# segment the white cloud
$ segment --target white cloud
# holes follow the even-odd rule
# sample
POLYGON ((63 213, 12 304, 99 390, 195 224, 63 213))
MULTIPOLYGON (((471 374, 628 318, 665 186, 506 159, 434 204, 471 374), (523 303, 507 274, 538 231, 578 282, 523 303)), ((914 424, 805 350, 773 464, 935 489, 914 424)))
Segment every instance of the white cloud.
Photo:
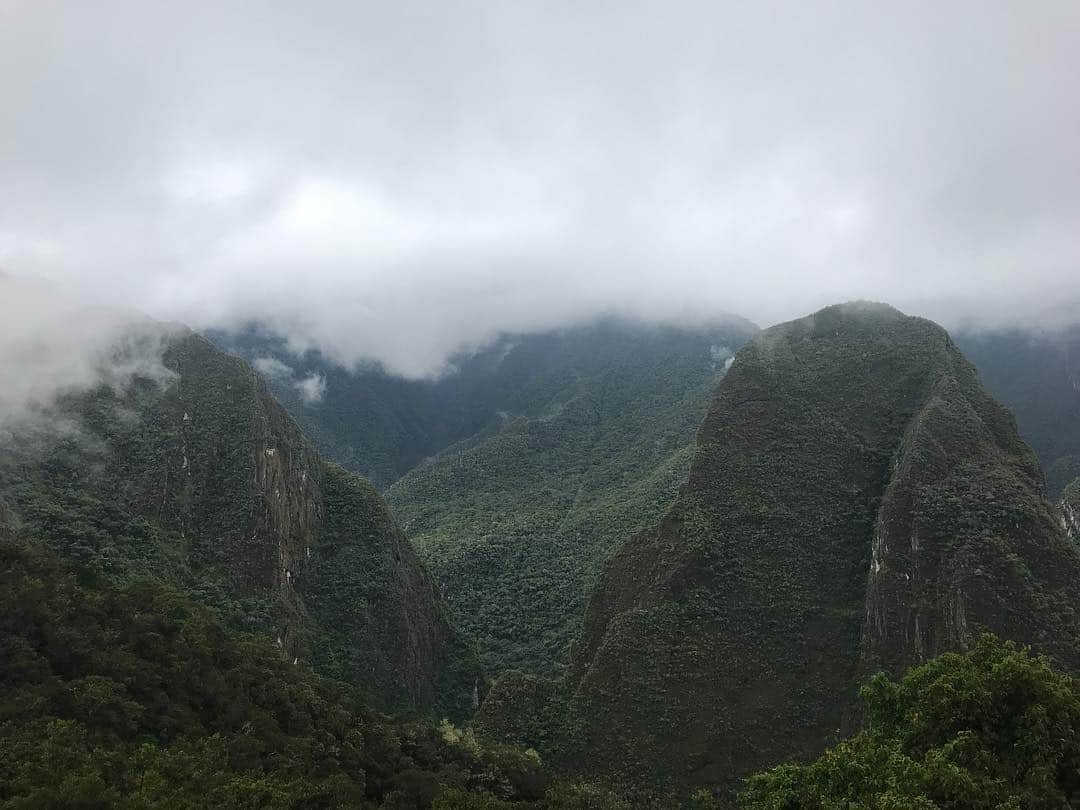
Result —
POLYGON ((273 357, 258 357, 253 360, 253 366, 265 377, 269 379, 291 379, 294 375, 294 370, 289 366, 283 362, 273 357))
POLYGON ((301 398, 305 404, 310 406, 321 402, 326 392, 327 384, 324 376, 319 374, 313 374, 302 379, 296 380, 293 384, 294 388, 300 393, 301 398))
POLYGON ((51 278, 88 297, 207 327, 260 319, 286 332, 296 347, 316 345, 346 364, 370 357, 413 376, 438 371, 450 353, 504 331, 548 327, 611 311, 657 319, 704 318, 726 309, 767 324, 839 300, 871 297, 947 321, 1037 320, 1047 307, 1080 300, 1080 113, 1073 80, 1080 68, 1080 7, 1072 0, 879 4, 849 2, 412 3, 316 1, 312 4, 205 2, 177 6, 122 0, 92 3, 9 3, 0 10, 0 262, 19 274, 51 278))
POLYGON ((170 331, 131 312, 88 305, 83 301, 50 285, 0 275, 0 433, 23 428, 39 419, 47 419, 58 396, 85 391, 103 384, 120 390, 137 375, 164 383, 172 379, 172 373, 162 365, 162 356, 170 331))

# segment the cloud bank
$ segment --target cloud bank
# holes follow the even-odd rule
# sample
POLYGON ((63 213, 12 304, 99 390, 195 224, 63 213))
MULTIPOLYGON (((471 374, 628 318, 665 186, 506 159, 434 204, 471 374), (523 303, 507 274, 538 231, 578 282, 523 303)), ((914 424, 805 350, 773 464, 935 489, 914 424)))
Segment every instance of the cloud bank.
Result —
POLYGON ((162 356, 170 329, 129 311, 89 306, 83 301, 48 284, 0 276, 0 441, 12 432, 47 424, 55 428, 58 419, 54 407, 59 396, 82 392, 103 384, 120 390, 137 376, 165 383, 175 376, 162 365, 162 356))
POLYGON ((606 312, 685 322, 732 311, 766 325, 841 299, 875 298, 947 323, 1030 323, 1075 317, 1080 297, 1080 7, 1072 0, 872 3, 600 2, 190 2, 12 0, 0 10, 0 263, 20 276, 45 278, 104 304, 139 308, 158 318, 225 328, 256 319, 286 334, 295 348, 316 347, 346 364, 372 357, 407 375, 437 372, 449 355, 498 333, 552 327, 606 312))
POLYGON ((298 377, 295 370, 290 366, 277 358, 268 356, 254 358, 252 364, 266 379, 288 384, 296 391, 304 404, 310 406, 318 404, 322 401, 326 391, 327 383, 325 376, 319 373, 313 373, 303 377, 298 377))

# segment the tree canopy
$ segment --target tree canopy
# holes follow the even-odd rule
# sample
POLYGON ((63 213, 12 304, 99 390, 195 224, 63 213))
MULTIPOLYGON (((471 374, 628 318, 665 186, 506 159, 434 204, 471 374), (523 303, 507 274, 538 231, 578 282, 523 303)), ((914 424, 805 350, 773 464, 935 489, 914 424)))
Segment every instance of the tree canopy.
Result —
POLYGON ((784 810, 826 808, 889 810, 930 810, 936 808, 1012 810, 1067 807, 1080 798, 1080 682, 1055 670, 1048 659, 985 634, 966 653, 948 653, 913 669, 897 682, 879 673, 861 690, 866 712, 866 730, 830 750, 810 765, 784 765, 750 778, 740 800, 744 810, 784 810))

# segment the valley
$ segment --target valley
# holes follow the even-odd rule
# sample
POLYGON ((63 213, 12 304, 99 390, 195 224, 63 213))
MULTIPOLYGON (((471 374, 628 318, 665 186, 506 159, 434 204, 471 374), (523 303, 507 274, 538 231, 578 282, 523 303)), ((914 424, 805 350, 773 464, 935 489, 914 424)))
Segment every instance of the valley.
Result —
POLYGON ((1080 2, 513 2, 0 0, 0 810, 1080 810, 1080 2))
MULTIPOLYGON (((207 777, 225 797, 258 773, 284 808, 298 791, 330 806, 396 806, 397 795, 426 808, 438 796, 459 796, 445 807, 518 806, 664 806, 697 795, 695 807, 728 806, 747 777, 787 761, 806 762, 863 728, 856 688, 880 671, 898 679, 947 653, 966 650, 983 631, 1029 645, 1064 673, 1080 671, 1080 548, 1076 544, 1076 481, 1049 502, 1038 460, 943 329, 880 304, 847 304, 763 331, 739 321, 693 330, 609 320, 548 334, 505 337, 437 380, 395 381, 380 370, 352 372, 338 391, 333 370, 316 356, 289 357, 268 338, 216 342, 244 352, 254 366, 183 329, 161 327, 167 377, 65 396, 49 416, 69 428, 9 435, 0 469, 0 525, 14 594, 40 576, 69 590, 43 592, 18 655, 32 657, 9 674, 8 689, 48 692, 36 671, 108 685, 117 707, 149 718, 142 676, 114 672, 97 647, 122 643, 145 656, 149 627, 122 641, 115 624, 125 611, 175 609, 163 639, 188 639, 193 621, 213 653, 176 652, 226 670, 197 678, 231 683, 229 648, 243 649, 295 689, 337 690, 329 702, 354 701, 360 727, 426 747, 426 787, 403 786, 405 764, 334 762, 315 783, 265 761, 236 759, 207 777), (361 412, 422 414, 425 401, 456 401, 462 406, 436 429, 434 410, 417 419, 429 427, 375 455, 401 474, 382 494, 364 479, 321 456, 298 426, 310 423, 339 459, 374 444, 386 421, 356 421, 347 447, 329 439, 356 391, 394 388, 398 399, 361 412), (73 632, 75 599, 100 605, 77 659, 59 658, 41 639, 73 632), (292 380, 326 374, 322 402, 289 396, 292 380), (259 376, 268 359, 295 364, 289 376, 259 376), (496 785, 467 774, 489 767, 509 769, 496 785), (380 781, 357 781, 356 770, 384 773, 380 781), (424 442, 426 456, 407 470, 408 458, 424 442), (385 720, 371 711, 432 720, 385 720)), ((62 722, 81 759, 73 766, 109 797, 136 791, 137 772, 109 770, 92 747, 107 739, 118 762, 134 763, 133 739, 51 699, 18 723, 62 722)), ((171 737, 160 724, 146 727, 161 743, 161 767, 203 745, 205 719, 171 737)), ((275 714, 279 735, 322 727, 328 704, 307 708, 309 727, 275 714)), ((750 782, 745 806, 756 808, 775 787, 772 774, 750 782)), ((37 790, 33 757, 17 779, 37 790)), ((990 380, 1013 379, 994 367, 990 380)))

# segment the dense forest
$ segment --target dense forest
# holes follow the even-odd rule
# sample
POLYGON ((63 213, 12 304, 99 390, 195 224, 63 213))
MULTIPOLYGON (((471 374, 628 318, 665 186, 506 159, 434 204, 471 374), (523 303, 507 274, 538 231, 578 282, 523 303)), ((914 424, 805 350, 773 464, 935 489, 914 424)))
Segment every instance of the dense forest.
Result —
POLYGON ((777 762, 813 758, 852 725, 859 681, 881 669, 895 677, 930 657, 962 648, 984 629, 1033 646, 1073 673, 1080 665, 1080 550, 1063 529, 1058 508, 1045 500, 1038 460, 1018 435, 1015 419, 982 388, 977 373, 940 326, 881 305, 858 304, 833 307, 759 333, 738 353, 703 419, 687 479, 661 521, 625 541, 608 562, 592 595, 565 676, 550 683, 516 673, 499 678, 474 723, 489 736, 529 745, 579 773, 611 776, 646 795, 709 788, 731 796, 743 777, 777 762))
POLYGON ((1080 810, 1080 0, 920 3, 706 0, 610 2, 291 0, 0 0, 0 810, 1080 810))
POLYGON ((956 335, 958 346, 977 367, 983 382, 991 393, 1015 413, 1022 435, 1038 455, 1046 474, 1048 492, 1053 497, 1058 496, 1069 482, 1080 475, 1080 327, 1053 329, 1021 330, 961 331, 956 335))
MULTIPOLYGON (((299 396, 296 379, 329 369, 311 354, 268 384, 252 365, 185 330, 165 331, 164 378, 65 394, 36 429, 5 434, 0 462, 1 807, 612 808, 1059 807, 1075 794, 1080 603, 1080 479, 1046 497, 1039 461, 944 329, 879 305, 845 305, 758 333, 747 324, 677 330, 616 321, 502 342, 460 363, 459 378, 407 382, 375 369, 354 373, 339 391, 329 375, 323 403, 299 396), (387 492, 323 457, 299 426, 312 423, 342 463, 409 409, 426 415, 372 455, 387 492), (334 446, 334 419, 350 420, 344 404, 367 384, 369 406, 390 386, 395 392, 334 446), (431 402, 460 403, 442 423, 431 402)), ((239 341, 250 359, 285 357, 265 335, 239 341)))
POLYGON ((509 668, 554 675, 562 668, 602 562, 627 537, 658 518, 685 477, 692 453, 693 437, 715 385, 735 352, 756 329, 749 323, 731 317, 707 328, 679 328, 615 319, 544 333, 504 336, 474 355, 454 357, 452 370, 437 379, 406 381, 372 367, 347 373, 312 351, 298 357, 287 352, 282 341, 253 328, 234 335, 216 334, 219 343, 266 367, 270 361, 291 371, 270 378, 270 385, 327 456, 388 486, 387 499, 437 581, 456 624, 477 642, 481 662, 490 674, 509 668), (328 382, 321 402, 305 402, 295 389, 296 380, 315 374, 328 382))
MULTIPOLYGON (((471 731, 421 718, 395 720, 365 708, 354 689, 288 663, 265 639, 228 630, 209 611, 175 590, 149 580, 116 587, 93 565, 64 562, 46 544, 0 542, 0 689, 0 808, 371 808, 627 810, 635 805, 598 786, 573 785, 555 775, 536 753, 483 741, 471 731)), ((878 674, 863 687, 864 729, 807 765, 785 765, 750 778, 739 799, 745 809, 862 807, 1057 808, 1080 796, 1080 682, 1055 670, 1048 660, 984 635, 964 655, 950 653, 912 670, 897 682, 878 674)), ((685 798, 697 810, 722 806, 707 790, 685 798)))
POLYGON ((480 743, 470 732, 423 718, 395 720, 370 710, 355 689, 287 661, 267 638, 228 630, 212 612, 178 591, 151 579, 114 585, 96 563, 64 562, 47 544, 0 541, 0 808, 391 808, 520 807, 555 808, 620 807, 598 789, 580 789, 557 781, 534 752, 480 743))

